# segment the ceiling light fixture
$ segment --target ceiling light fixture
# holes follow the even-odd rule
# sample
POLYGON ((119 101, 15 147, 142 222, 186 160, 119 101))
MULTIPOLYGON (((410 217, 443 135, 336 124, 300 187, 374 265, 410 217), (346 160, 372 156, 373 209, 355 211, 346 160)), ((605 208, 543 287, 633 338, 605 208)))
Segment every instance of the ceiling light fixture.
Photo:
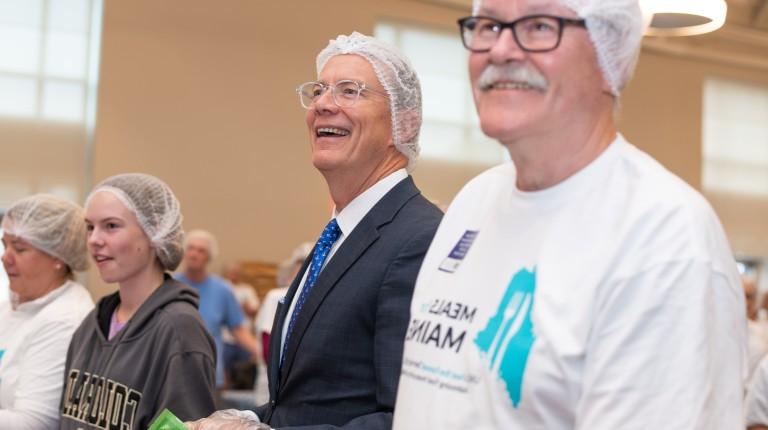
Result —
POLYGON ((657 36, 684 36, 701 34, 714 31, 721 27, 725 22, 727 7, 725 0, 640 0, 645 13, 652 14, 651 22, 646 31, 646 35, 657 36))

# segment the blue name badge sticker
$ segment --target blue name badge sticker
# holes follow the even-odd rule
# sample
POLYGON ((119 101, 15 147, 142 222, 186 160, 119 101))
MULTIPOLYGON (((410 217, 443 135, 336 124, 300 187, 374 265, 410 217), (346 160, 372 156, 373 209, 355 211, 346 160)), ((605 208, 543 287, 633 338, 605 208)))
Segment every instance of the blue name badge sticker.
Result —
POLYGON ((2 358, 5 352, 5 349, 0 349, 0 363, 2 363, 2 358))
POLYGON ((449 254, 442 262, 438 268, 441 271, 449 273, 454 273, 464 259, 470 248, 478 235, 478 231, 472 230, 466 230, 449 254))

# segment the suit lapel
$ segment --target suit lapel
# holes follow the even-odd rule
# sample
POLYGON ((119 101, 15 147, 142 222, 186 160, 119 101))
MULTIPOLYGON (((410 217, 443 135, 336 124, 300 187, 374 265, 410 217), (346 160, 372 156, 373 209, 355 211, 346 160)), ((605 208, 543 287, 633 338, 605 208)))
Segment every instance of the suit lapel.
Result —
MULTIPOLYGON (((290 337, 288 347, 280 375, 280 380, 285 382, 296 357, 296 352, 303 336, 312 319, 325 298, 344 274, 364 253, 379 237, 378 228, 390 222, 407 201, 420 193, 410 176, 399 183, 382 198, 363 218, 338 249, 319 275, 314 286, 302 308, 290 337)), ((306 269, 306 261, 305 266, 297 277, 299 281, 306 269)), ((293 295, 296 289, 292 285, 293 295)))
POLYGON ((286 293, 284 302, 278 304, 278 309, 274 320, 269 343, 268 380, 268 386, 271 399, 275 399, 278 388, 278 374, 280 366, 280 357, 282 349, 282 335, 283 329, 290 306, 297 291, 300 282, 309 265, 314 249, 305 260, 286 293))

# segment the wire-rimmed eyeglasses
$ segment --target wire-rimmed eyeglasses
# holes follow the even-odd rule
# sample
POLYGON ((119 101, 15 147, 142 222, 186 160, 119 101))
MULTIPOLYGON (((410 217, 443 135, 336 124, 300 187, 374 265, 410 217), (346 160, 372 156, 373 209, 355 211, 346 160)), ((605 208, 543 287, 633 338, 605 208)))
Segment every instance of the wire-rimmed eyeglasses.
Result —
POLYGON ((560 43, 564 26, 569 25, 586 27, 585 21, 581 19, 576 19, 541 14, 525 16, 510 22, 504 22, 487 16, 469 16, 458 20, 463 44, 469 50, 473 52, 489 52, 497 41, 505 27, 510 29, 517 44, 523 51, 532 52, 546 52, 556 49, 560 43))
POLYGON ((361 92, 367 91, 387 97, 387 95, 379 91, 367 87, 365 83, 349 80, 342 80, 332 84, 328 84, 321 82, 314 81, 301 84, 296 90, 300 100, 301 105, 306 109, 311 109, 314 104, 330 87, 333 101, 336 105, 344 108, 353 106, 359 98, 361 92))

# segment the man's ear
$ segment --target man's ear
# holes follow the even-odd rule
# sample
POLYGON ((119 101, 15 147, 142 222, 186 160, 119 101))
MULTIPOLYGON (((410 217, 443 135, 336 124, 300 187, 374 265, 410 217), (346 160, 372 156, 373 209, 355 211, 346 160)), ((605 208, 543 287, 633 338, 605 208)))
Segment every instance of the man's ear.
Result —
POLYGON ((398 126, 402 134, 402 142, 410 142, 415 139, 419 132, 422 124, 422 120, 420 112, 416 110, 407 110, 409 111, 402 112, 398 118, 399 125, 398 126))

